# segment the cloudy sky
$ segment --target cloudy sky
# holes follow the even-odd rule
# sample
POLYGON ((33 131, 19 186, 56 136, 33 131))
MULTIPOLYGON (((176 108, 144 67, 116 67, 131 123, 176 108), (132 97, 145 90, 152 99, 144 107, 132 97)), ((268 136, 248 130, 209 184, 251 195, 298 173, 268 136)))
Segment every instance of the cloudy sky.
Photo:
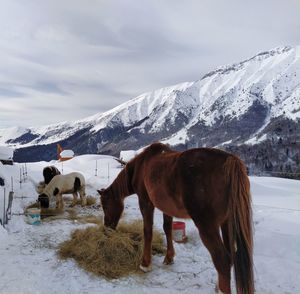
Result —
POLYGON ((279 46, 300 44, 300 0, 253 0, 249 1, 233 0, 95 0, 0 0, 0 128, 14 126, 36 126, 69 120, 75 120, 108 110, 142 93, 182 82, 200 79, 202 75, 218 66, 240 61, 258 53, 279 46))

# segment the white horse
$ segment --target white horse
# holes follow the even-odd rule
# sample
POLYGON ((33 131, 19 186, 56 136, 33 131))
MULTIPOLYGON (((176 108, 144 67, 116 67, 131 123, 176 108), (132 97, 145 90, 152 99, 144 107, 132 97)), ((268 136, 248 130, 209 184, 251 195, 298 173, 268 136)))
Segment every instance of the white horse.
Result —
POLYGON ((73 200, 71 206, 75 206, 77 202, 78 191, 81 199, 81 205, 84 206, 87 204, 85 192, 85 180, 84 176, 80 173, 76 172, 74 172, 64 175, 58 175, 54 176, 50 182, 45 188, 42 194, 39 195, 38 200, 41 204, 41 208, 48 208, 51 201, 56 195, 56 207, 63 210, 64 204, 62 194, 73 194, 73 200))

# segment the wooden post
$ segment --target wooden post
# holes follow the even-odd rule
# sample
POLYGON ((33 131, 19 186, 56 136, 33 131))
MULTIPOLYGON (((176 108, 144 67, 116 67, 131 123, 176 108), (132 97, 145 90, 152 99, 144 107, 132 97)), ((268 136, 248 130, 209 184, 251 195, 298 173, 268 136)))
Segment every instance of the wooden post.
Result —
POLYGON ((95 176, 97 176, 97 159, 96 161, 96 165, 95 172, 95 176))

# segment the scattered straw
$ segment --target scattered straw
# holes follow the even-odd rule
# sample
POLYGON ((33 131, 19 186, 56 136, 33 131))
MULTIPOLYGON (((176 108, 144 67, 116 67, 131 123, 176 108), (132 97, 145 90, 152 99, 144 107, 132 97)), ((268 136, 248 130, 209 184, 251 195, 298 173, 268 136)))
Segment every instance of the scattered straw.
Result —
POLYGON ((98 224, 98 225, 102 224, 102 218, 100 216, 90 215, 81 215, 83 216, 78 216, 76 219, 77 222, 84 224, 89 223, 98 224))
MULTIPOLYGON (((41 208, 41 217, 43 220, 47 219, 47 221, 57 219, 80 220, 80 218, 86 218, 87 220, 86 221, 82 220, 82 224, 83 223, 89 222, 88 217, 86 216, 82 217, 77 215, 79 214, 77 212, 74 207, 70 208, 63 209, 53 208, 41 208)), ((96 204, 96 197, 91 196, 87 196, 86 199, 87 199, 87 203, 86 207, 90 207, 96 204)), ((40 206, 38 202, 34 202, 36 203, 31 204, 25 208, 24 212, 25 212, 26 215, 28 209, 31 208, 40 208, 40 206)), ((64 200, 65 204, 68 205, 72 203, 73 198, 67 197, 65 197, 64 200)), ((80 198, 77 201, 77 205, 80 206, 81 202, 80 198)), ((92 223, 98 223, 98 221, 94 220, 90 222, 92 223)))
MULTIPOLYGON (((97 198, 92 196, 86 196, 86 200, 87 200, 86 206, 91 206, 96 204, 97 198)), ((73 200, 73 197, 67 197, 69 196, 65 197, 64 198, 64 202, 67 204, 71 204, 73 200)), ((76 205, 81 205, 81 200, 79 196, 77 199, 76 205)))
MULTIPOLYGON (((86 206, 87 204, 87 206, 91 206, 96 204, 97 198, 92 196, 87 196, 86 198, 87 202, 86 206)), ((81 205, 81 202, 80 203, 81 205)))
MULTIPOLYGON (((128 275, 138 270, 142 253, 143 226, 141 221, 137 221, 130 223, 121 223, 116 231, 105 228, 101 225, 91 227, 81 230, 75 230, 71 235, 71 239, 60 244, 59 249, 59 256, 64 259, 69 258, 74 258, 81 267, 97 275, 104 276, 108 278, 117 278, 128 275)), ((154 254, 162 254, 166 251, 163 245, 163 239, 161 234, 154 230, 153 235, 153 242, 152 246, 154 254)))
MULTIPOLYGON (((64 214, 64 210, 63 209, 53 208, 41 208, 41 212, 40 214, 42 219, 55 216, 60 216, 64 214)), ((36 202, 26 207, 24 211, 25 211, 25 214, 27 214, 28 209, 33 208, 40 208, 40 206, 38 202, 36 202)))

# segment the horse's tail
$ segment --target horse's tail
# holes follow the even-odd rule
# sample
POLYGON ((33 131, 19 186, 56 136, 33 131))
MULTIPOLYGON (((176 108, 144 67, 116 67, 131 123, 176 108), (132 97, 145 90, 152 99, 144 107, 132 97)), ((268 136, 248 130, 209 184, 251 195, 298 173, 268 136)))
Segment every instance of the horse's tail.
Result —
POLYGON ((252 223, 251 194, 250 196, 250 185, 245 166, 241 160, 235 156, 231 156, 226 160, 225 167, 229 181, 229 211, 228 228, 230 244, 230 253, 234 268, 237 293, 240 294, 250 294, 254 293, 253 262, 253 246, 252 223))

